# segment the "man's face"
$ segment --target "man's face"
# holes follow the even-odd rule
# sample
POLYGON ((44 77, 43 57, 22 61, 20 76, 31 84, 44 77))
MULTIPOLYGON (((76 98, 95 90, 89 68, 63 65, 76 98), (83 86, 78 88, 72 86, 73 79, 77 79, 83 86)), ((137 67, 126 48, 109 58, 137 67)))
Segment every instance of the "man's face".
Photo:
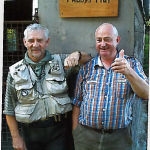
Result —
POLYGON ((22 40, 24 40, 24 44, 27 48, 28 55, 31 60, 35 62, 37 62, 41 60, 45 55, 45 48, 48 46, 49 42, 50 39, 48 37, 47 41, 44 34, 44 31, 42 30, 31 30, 33 31, 28 31, 27 33, 27 37, 22 40))
POLYGON ((108 24, 109 25, 104 25, 100 27, 99 28, 96 32, 95 34, 96 44, 96 48, 98 52, 101 57, 107 59, 111 59, 115 57, 116 55, 116 48, 119 43, 120 39, 119 35, 118 37, 115 36, 114 31, 112 26, 108 24))

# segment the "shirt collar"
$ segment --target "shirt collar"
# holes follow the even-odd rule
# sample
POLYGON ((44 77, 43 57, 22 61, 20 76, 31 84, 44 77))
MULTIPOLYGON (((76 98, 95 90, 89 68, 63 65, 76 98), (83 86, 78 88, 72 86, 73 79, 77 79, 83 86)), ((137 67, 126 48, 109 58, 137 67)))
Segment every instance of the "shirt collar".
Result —
POLYGON ((100 56, 98 56, 98 65, 101 67, 103 67, 103 65, 101 61, 100 56))
POLYGON ((94 67, 101 66, 99 67, 103 67, 103 65, 100 59, 100 57, 98 53, 95 58, 95 62, 94 67))
MULTIPOLYGON (((104 67, 102 61, 101 63, 101 59, 98 53, 97 56, 95 58, 95 65, 93 66, 97 67, 95 66, 104 67)), ((119 58, 119 54, 117 50, 117 53, 116 58, 119 58)))

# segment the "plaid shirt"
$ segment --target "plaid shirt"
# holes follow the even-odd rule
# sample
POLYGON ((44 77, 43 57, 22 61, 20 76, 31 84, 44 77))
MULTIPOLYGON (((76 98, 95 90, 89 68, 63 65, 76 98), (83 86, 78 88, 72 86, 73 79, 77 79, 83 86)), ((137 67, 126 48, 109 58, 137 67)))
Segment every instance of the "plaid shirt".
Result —
MULTIPOLYGON (((127 126, 130 122, 132 119, 132 104, 134 99, 136 95, 132 89, 129 82, 125 77, 125 76, 120 73, 115 73, 111 70, 111 66, 108 70, 104 68, 99 58, 99 54, 96 57, 92 59, 92 60, 82 67, 78 75, 76 88, 75 92, 75 96, 73 102, 74 105, 79 106, 81 111, 79 117, 79 123, 93 128, 102 129, 114 129, 123 128, 127 126)), ((148 78, 146 77, 144 73, 141 65, 138 60, 133 57, 130 57, 125 55, 124 58, 128 61, 130 65, 141 78, 148 82, 148 78)), ((116 57, 120 57, 118 53, 116 57)))

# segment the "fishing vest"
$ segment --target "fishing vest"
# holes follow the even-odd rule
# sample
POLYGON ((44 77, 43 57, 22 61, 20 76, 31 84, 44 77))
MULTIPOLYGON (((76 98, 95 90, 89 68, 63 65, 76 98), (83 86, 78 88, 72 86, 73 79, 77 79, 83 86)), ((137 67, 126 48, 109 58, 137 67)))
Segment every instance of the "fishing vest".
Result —
POLYGON ((15 88, 18 100, 14 112, 15 110, 15 116, 17 121, 19 122, 26 123, 30 123, 40 119, 44 119, 47 117, 51 117, 55 115, 62 114, 71 110, 72 108, 71 102, 67 92, 68 88, 67 86, 66 79, 64 76, 64 72, 60 57, 59 55, 53 55, 53 60, 46 63, 44 68, 42 72, 43 73, 45 74, 43 78, 39 80, 30 66, 25 64, 23 59, 10 67, 10 73, 12 77, 14 80, 15 88))

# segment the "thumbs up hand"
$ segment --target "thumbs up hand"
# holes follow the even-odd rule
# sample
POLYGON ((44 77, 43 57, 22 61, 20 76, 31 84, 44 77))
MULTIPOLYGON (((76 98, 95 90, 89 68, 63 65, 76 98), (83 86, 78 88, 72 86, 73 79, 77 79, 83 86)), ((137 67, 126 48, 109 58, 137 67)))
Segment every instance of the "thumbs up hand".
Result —
POLYGON ((124 50, 122 49, 119 53, 119 58, 124 58, 124 50))
POLYGON ((119 53, 119 58, 116 58, 114 62, 113 64, 112 62, 111 68, 114 72, 118 73, 122 73, 124 75, 129 75, 130 74, 130 70, 131 68, 129 64, 125 58, 124 57, 124 50, 122 49, 119 53))

